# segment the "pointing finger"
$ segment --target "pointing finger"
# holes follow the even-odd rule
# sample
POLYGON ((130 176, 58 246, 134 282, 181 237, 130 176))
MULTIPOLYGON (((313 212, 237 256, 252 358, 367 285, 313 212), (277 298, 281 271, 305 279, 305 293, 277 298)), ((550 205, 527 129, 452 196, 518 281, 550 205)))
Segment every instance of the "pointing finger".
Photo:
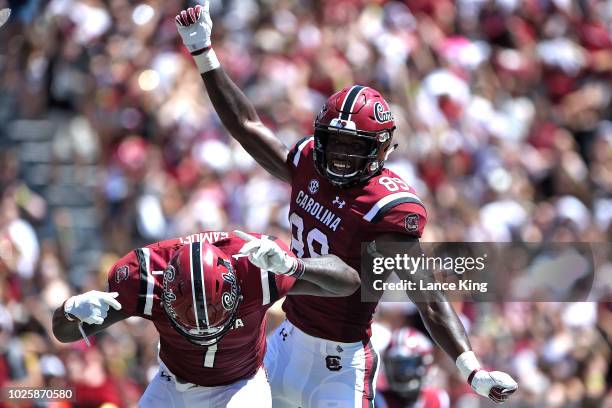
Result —
POLYGON ((257 259, 259 259, 263 257, 271 254, 272 247, 268 245, 261 245, 258 249, 254 254, 253 257, 257 259))
POLYGON ((108 305, 112 307, 116 310, 121 310, 122 306, 119 301, 118 302, 115 298, 119 296, 118 292, 112 292, 107 294, 103 298, 102 296, 102 300, 108 305))
POLYGON ((258 249, 260 245, 259 241, 250 241, 243 245, 241 249, 239 251, 240 254, 247 255, 254 252, 258 249))
POLYGON ((239 230, 234 230, 233 233, 242 239, 248 242, 250 241, 257 240, 258 238, 254 236, 239 230))

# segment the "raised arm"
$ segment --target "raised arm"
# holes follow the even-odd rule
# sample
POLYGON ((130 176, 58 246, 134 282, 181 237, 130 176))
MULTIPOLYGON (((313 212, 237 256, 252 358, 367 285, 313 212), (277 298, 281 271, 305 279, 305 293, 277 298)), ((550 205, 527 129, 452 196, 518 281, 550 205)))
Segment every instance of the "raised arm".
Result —
POLYGON ((290 182, 291 176, 286 164, 288 149, 260 120, 252 104, 223 70, 211 46, 211 39, 212 23, 209 13, 209 2, 205 1, 204 5, 182 11, 176 17, 176 25, 185 45, 192 55, 197 65, 212 103, 223 124, 229 132, 259 164, 274 176, 286 182, 290 182))
POLYGON ((120 312, 121 304, 116 300, 117 292, 112 293, 96 291, 89 291, 89 292, 69 298, 59 307, 55 311, 53 315, 52 329, 55 337, 61 342, 65 343, 77 341, 83 338, 79 328, 79 323, 82 323, 82 328, 87 336, 94 334, 127 317, 120 312))

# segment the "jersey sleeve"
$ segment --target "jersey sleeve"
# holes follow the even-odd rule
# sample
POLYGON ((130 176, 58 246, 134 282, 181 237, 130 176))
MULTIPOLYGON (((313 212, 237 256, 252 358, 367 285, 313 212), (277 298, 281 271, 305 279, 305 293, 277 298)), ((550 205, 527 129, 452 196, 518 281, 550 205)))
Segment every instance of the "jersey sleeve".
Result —
MULTIPOLYGON (((252 291, 253 296, 248 301, 261 306, 266 309, 272 306, 278 300, 286 295, 296 282, 296 279, 289 276, 277 274, 261 269, 249 262, 247 257, 238 259, 238 263, 242 264, 241 268, 246 268, 247 272, 247 280, 246 284, 253 288, 252 291)), ((268 238, 273 240, 285 251, 291 256, 294 256, 284 242, 277 238, 268 236, 268 238)), ((253 234, 251 235, 259 236, 259 234, 253 234)))
MULTIPOLYGON (((250 262, 247 257, 242 257, 236 260, 236 266, 239 272, 242 277, 241 282, 243 293, 245 296, 245 303, 249 303, 247 307, 263 307, 266 309, 270 307, 278 300, 286 295, 296 281, 296 279, 288 276, 273 273, 259 268, 250 262)), ((223 250, 230 254, 237 253, 245 241, 232 235, 230 239, 226 241, 223 250)), ((285 251, 291 256, 294 257, 290 250, 284 242, 277 238, 272 236, 267 236, 267 238, 273 240, 285 251)), ((256 233, 248 233, 259 238, 265 235, 256 233)))
POLYGON ((427 221, 427 215, 424 207, 412 204, 399 204, 387 213, 379 222, 378 228, 383 232, 396 232, 405 234, 419 238, 421 237, 427 221))
POLYGON ((140 278, 140 263, 134 250, 124 256, 112 266, 108 272, 108 292, 119 292, 117 299, 122 306, 121 310, 125 315, 132 316, 140 315, 138 310, 141 285, 140 278))
MULTIPOLYGON (((276 274, 272 274, 274 277, 277 293, 278 298, 285 297, 291 288, 292 288, 296 281, 296 279, 292 277, 286 275, 276 274)), ((280 239, 276 238, 275 241, 278 245, 292 257, 296 257, 295 256, 286 244, 280 239)))
POLYGON ((363 217, 365 221, 369 223, 375 232, 380 233, 387 233, 391 232, 404 234, 418 238, 422 236, 423 231, 427 221, 427 212, 422 202, 412 193, 399 194, 394 196, 388 196, 378 202, 363 217))
POLYGON ((303 161, 306 152, 305 150, 309 143, 314 140, 314 136, 307 136, 297 142, 294 146, 289 152, 287 156, 286 163, 292 177, 296 172, 303 161))

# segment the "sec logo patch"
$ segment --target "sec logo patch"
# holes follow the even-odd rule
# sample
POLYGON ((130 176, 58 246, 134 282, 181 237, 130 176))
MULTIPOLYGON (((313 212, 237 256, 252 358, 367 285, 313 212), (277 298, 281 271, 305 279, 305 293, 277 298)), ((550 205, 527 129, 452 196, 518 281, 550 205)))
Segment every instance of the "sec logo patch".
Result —
POLYGON ((319 189, 319 183, 317 179, 311 179, 308 186, 309 191, 311 194, 315 194, 319 189))
POLYGON ((418 230, 419 226, 418 222, 419 216, 416 214, 409 214, 405 219, 405 229, 409 232, 414 232, 418 230))

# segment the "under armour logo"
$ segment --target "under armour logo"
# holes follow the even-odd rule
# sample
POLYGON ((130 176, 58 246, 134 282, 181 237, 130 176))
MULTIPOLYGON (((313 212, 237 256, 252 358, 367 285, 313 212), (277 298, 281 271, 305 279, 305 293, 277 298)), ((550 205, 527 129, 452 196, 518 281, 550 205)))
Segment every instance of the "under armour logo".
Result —
POLYGON ((340 200, 339 196, 336 196, 332 203, 338 207, 340 209, 342 209, 346 203, 344 200, 340 200))
POLYGON ((279 334, 282 336, 282 340, 285 341, 286 341, 286 336, 287 338, 288 334, 285 330, 285 328, 282 328, 279 334))
POLYGON ((164 379, 169 382, 173 381, 172 380, 172 377, 166 373, 166 372, 162 370, 160 374, 160 377, 164 379))

